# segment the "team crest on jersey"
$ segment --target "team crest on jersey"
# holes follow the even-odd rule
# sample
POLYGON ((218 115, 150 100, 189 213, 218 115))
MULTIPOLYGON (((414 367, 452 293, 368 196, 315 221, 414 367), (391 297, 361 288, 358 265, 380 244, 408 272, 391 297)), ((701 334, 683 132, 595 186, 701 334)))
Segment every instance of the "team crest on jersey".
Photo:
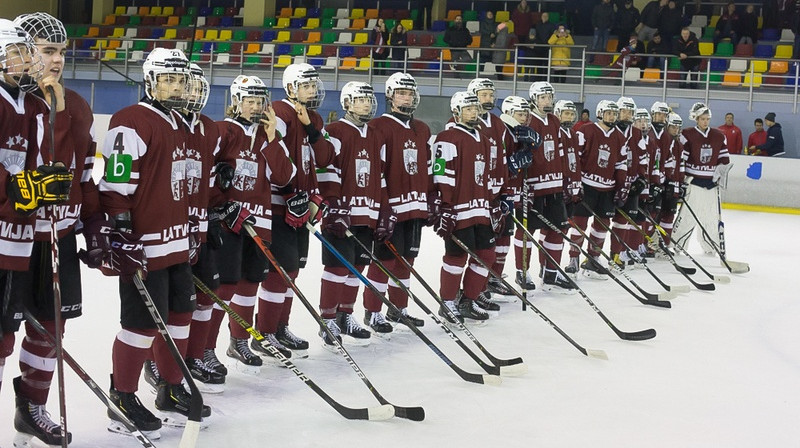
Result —
POLYGON ((371 163, 366 149, 362 149, 358 154, 355 160, 356 176, 356 180, 358 187, 364 188, 369 185, 370 175, 370 171, 371 163))
POLYGON ((409 175, 414 175, 418 173, 418 165, 417 161, 418 151, 416 147, 416 143, 412 140, 407 140, 404 145, 403 153, 403 157, 404 165, 406 170, 409 175))
POLYGON ((543 143, 544 153, 545 158, 548 162, 553 160, 555 156, 555 143, 552 134, 546 134, 543 139, 543 143))
POLYGON ((0 161, 10 174, 14 174, 18 173, 24 169, 26 154, 28 147, 28 141, 20 135, 8 138, 8 139, 0 150, 0 161))
POLYGON ((236 159, 236 166, 232 186, 239 191, 251 191, 255 189, 256 181, 258 174, 258 163, 254 161, 238 158, 240 159, 236 159))
POLYGON ((713 150, 711 146, 708 144, 703 144, 700 149, 700 162, 704 164, 709 163, 711 160, 713 154, 713 150))
POLYGON ((186 168, 185 151, 181 148, 176 146, 172 153, 173 161, 171 167, 171 189, 174 201, 179 201, 184 197, 186 193, 185 189, 186 185, 186 168))
POLYGON ((495 139, 492 137, 489 138, 490 148, 490 156, 489 167, 490 171, 494 171, 496 168, 497 160, 498 146, 495 139))
POLYGON ((305 144, 301 147, 302 153, 302 167, 305 174, 308 175, 311 171, 311 164, 312 160, 311 155, 311 147, 305 144))
POLYGON ((187 148, 186 152, 187 158, 185 162, 187 193, 189 195, 194 195, 198 193, 202 177, 202 163, 199 159, 200 157, 197 151, 187 148))
POLYGON ((482 186, 484 185, 484 181, 485 163, 483 154, 478 154, 474 163, 474 167, 475 181, 477 185, 482 186))
POLYGON ((609 162, 610 158, 610 148, 608 144, 601 144, 598 149, 598 158, 597 163, 600 168, 604 168, 608 167, 609 162))
POLYGON ((577 160, 576 156, 574 152, 569 152, 568 155, 568 160, 569 170, 572 172, 577 172, 577 160))

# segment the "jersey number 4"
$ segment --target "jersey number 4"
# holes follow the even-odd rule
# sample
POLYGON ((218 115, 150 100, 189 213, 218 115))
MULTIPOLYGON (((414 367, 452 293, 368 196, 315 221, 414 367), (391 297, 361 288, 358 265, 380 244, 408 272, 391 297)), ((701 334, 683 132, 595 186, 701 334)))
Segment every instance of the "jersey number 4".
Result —
POLYGON ((123 133, 118 133, 114 142, 113 152, 108 158, 106 168, 106 181, 117 183, 124 183, 129 181, 131 177, 132 165, 132 156, 124 153, 123 133))

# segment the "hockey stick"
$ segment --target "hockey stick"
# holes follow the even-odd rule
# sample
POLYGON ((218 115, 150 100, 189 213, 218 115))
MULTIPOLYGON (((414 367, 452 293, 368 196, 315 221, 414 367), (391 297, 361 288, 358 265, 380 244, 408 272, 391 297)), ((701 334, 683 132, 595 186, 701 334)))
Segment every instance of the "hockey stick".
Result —
POLYGON ((201 427, 203 403, 203 398, 180 352, 168 330, 166 325, 144 283, 141 271, 137 271, 133 277, 133 281, 157 327, 158 331, 162 336, 165 341, 167 347, 182 373, 185 380, 189 387, 191 394, 191 398, 188 413, 188 418, 180 441, 179 448, 191 448, 196 446, 197 441, 201 427))
POLYGON ((372 408, 349 408, 339 403, 325 392, 293 363, 263 337, 261 333, 253 328, 251 324, 237 313, 196 276, 193 276, 194 283, 198 289, 206 294, 218 305, 237 323, 244 329, 273 356, 281 362, 285 367, 291 371, 303 382, 341 415, 345 418, 351 420, 367 420, 374 421, 391 419, 394 415, 394 410, 391 405, 385 404, 372 408))
POLYGON ((372 292, 390 309, 394 310, 398 315, 402 323, 406 325, 413 332, 446 364, 464 380, 469 382, 481 384, 499 385, 502 381, 500 377, 496 375, 478 374, 467 372, 456 365, 423 333, 411 321, 408 317, 404 315, 382 293, 347 260, 343 257, 339 251, 329 242, 308 222, 306 222, 306 227, 323 245, 332 254, 349 270, 372 292))
MULTIPOLYGON (((50 232, 53 299, 55 334, 55 350, 60 419, 61 441, 62 448, 67 448, 69 442, 68 437, 64 370, 63 345, 62 301, 60 283, 58 232, 56 220, 56 204, 50 208, 50 232)), ((55 123, 57 103, 55 92, 53 86, 47 86, 46 88, 51 98, 50 109, 48 118, 49 122, 49 133, 51 158, 50 163, 55 164, 55 123)))
MULTIPOLYGON (((120 421, 137 441, 145 448, 154 448, 155 446, 135 425, 113 402, 88 374, 66 350, 62 350, 63 359, 76 374, 103 403, 110 410, 118 417, 120 421)), ((51 345, 55 347, 57 341, 35 317, 29 310, 25 309, 24 312, 25 320, 51 345)))
POLYGON ((644 259, 639 256, 637 252, 630 248, 621 237, 614 232, 609 225, 605 224, 599 216, 585 201, 581 201, 581 203, 585 209, 589 211, 594 217, 594 221, 599 223, 608 233, 625 247, 626 251, 631 258, 641 264, 645 269, 657 282, 663 288, 667 291, 673 291, 677 293, 688 293, 690 290, 688 285, 671 286, 663 282, 650 268, 644 259))
MULTIPOLYGON (((500 367, 501 375, 505 372, 509 374, 510 366, 522 364, 523 360, 519 357, 511 359, 499 359, 492 355, 477 339, 469 330, 468 328, 457 319, 455 319, 457 329, 464 332, 470 339, 492 363, 500 367), (504 367, 509 367, 509 369, 504 369, 504 367)), ((384 243, 397 259, 401 261, 404 265, 415 277, 435 300, 442 306, 443 300, 424 279, 414 267, 411 263, 406 260, 397 250, 391 241, 387 240, 384 243)), ((452 318, 452 311, 447 308, 445 309, 452 318)))
MULTIPOLYGON (((686 251, 681 245, 675 244, 675 246, 695 264, 704 274, 717 283, 726 284, 730 283, 730 277, 722 275, 712 274, 709 272, 686 251)), ((666 236, 667 234, 666 230, 657 223, 652 217, 645 213, 646 217, 662 236, 666 236)), ((640 212, 644 213, 644 211, 640 209, 640 212)))
MULTIPOLYGON (((646 297, 644 298, 640 297, 626 285, 614 274, 609 271, 609 277, 640 302, 643 304, 667 308, 671 308, 671 303, 667 301, 675 297, 675 294, 667 292, 656 294, 650 293, 642 288, 632 279, 623 272, 621 274, 646 297)), ((587 251, 583 249, 581 245, 574 242, 564 232, 545 217, 536 209, 532 209, 536 215, 538 219, 546 225, 552 230, 560 234, 567 243, 575 247, 586 257, 590 257, 587 251)), ((585 234, 580 228, 574 225, 571 220, 567 221, 579 231, 590 244, 594 244, 585 234)), ((601 248, 597 248, 604 257, 610 260, 610 257, 603 252, 601 248)))
POLYGON ((291 288, 295 295, 301 302, 312 316, 320 327, 334 344, 339 352, 345 359, 358 376, 364 383, 376 399, 384 406, 389 406, 393 408, 393 416, 404 418, 414 421, 420 421, 424 420, 425 415, 423 407, 406 407, 394 405, 384 398, 372 384, 365 374, 356 363, 338 339, 332 333, 318 313, 278 261, 271 250, 267 246, 263 240, 258 236, 254 228, 248 223, 244 223, 245 230, 279 273, 287 285, 291 288))
MULTIPOLYGON (((727 260, 725 255, 713 241, 708 232, 702 225, 698 217, 688 202, 684 200, 682 203, 694 218, 697 224, 710 244, 718 254, 723 265, 732 273, 745 273, 750 271, 749 263, 727 260)), ((720 215, 720 223, 724 228, 724 224, 721 219, 721 213, 720 215)), ((721 244, 724 245, 724 241, 721 240, 721 244)))
POLYGON ((529 301, 525 296, 515 289, 500 275, 492 271, 491 267, 486 262, 481 259, 468 247, 459 239, 455 236, 451 234, 451 239, 463 250, 489 272, 489 274, 500 280, 508 289, 512 290, 521 301, 525 302, 527 306, 531 308, 532 312, 540 317, 579 351, 586 356, 602 359, 608 359, 606 353, 601 350, 587 349, 583 347, 576 342, 529 301))
MULTIPOLYGON (((507 375, 517 375, 527 372, 526 368, 508 368, 504 370, 500 365, 490 365, 486 363, 466 346, 450 328, 431 311, 403 282, 390 272, 374 253, 349 230, 347 230, 347 236, 363 249, 380 270, 385 274, 417 304, 434 322, 438 324, 453 341, 461 348, 479 365, 488 373, 494 375, 500 375, 504 373, 507 375)), ((458 319, 451 315, 450 317, 455 322, 459 322, 458 319)), ((452 311, 447 309, 448 313, 452 315, 452 311)))
MULTIPOLYGON (((590 306, 621 340, 633 340, 635 341, 653 339, 656 335, 656 330, 653 328, 634 332, 625 332, 620 330, 610 321, 577 284, 575 281, 569 280, 579 293, 590 306)), ((549 253, 544 248, 539 242, 534 240, 530 234, 533 244, 537 247, 540 252, 544 254, 548 261, 550 261, 564 278, 570 279, 563 269, 549 253)), ((517 218, 513 217, 514 221, 519 225, 522 225, 517 218)), ((523 231, 529 233, 527 229, 523 227, 523 231)))
MULTIPOLYGON (((727 260, 724 230, 724 221, 722 220, 721 199, 721 194, 720 187, 717 187, 717 199, 719 222, 718 222, 719 244, 719 252, 722 258, 720 259, 724 262, 727 262, 728 265, 744 272, 749 272, 750 269, 749 264, 742 262, 735 262, 727 260)), ((725 178, 727 183, 727 174, 725 178)))
MULTIPOLYGON (((523 291, 523 295, 527 298, 527 282, 529 265, 529 261, 532 257, 533 251, 531 250, 528 256, 527 237, 527 233, 523 233, 522 246, 523 283, 521 286, 523 291)), ((522 218, 523 216, 522 224, 525 229, 527 229, 528 221, 528 212, 529 198, 528 200, 529 186, 527 180, 527 167, 525 170, 525 176, 523 177, 522 194, 522 218)), ((526 304, 524 300, 522 303, 522 310, 526 312, 526 304)))
MULTIPOLYGON (((697 271, 693 268, 685 268, 677 264, 677 263, 671 253, 663 245, 663 243, 659 238, 658 243, 660 248, 666 255, 668 259, 678 272, 682 274, 693 286, 700 290, 709 291, 715 290, 715 285, 712 283, 709 284, 705 283, 699 283, 690 277, 689 273, 694 273, 697 271)), ((621 214, 630 224, 650 242, 652 239, 625 211, 620 208, 617 208, 617 212, 621 214)))

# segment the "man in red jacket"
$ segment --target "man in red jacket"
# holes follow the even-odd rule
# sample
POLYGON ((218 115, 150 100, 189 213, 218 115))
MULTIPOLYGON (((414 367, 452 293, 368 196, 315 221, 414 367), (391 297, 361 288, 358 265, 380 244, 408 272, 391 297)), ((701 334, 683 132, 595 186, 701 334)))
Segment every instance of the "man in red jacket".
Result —
POLYGON ((765 144, 767 140, 767 133, 764 129, 763 124, 763 120, 760 118, 756 118, 754 122, 755 131, 749 135, 748 140, 747 147, 745 153, 751 155, 766 155, 766 153, 758 149, 757 150, 757 146, 765 144))
POLYGON ((729 112, 725 116, 725 124, 717 128, 725 134, 727 141, 729 154, 742 154, 743 142, 742 132, 740 128, 734 124, 734 114, 729 112))

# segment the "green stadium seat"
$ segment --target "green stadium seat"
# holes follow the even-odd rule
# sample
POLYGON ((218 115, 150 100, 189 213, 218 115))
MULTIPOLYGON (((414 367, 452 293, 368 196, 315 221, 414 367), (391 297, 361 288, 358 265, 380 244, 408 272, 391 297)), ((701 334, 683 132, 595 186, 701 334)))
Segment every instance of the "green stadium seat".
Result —
POLYGON ((734 47, 732 43, 723 41, 718 43, 716 48, 715 55, 720 56, 732 56, 734 53, 734 47))
POLYGON ((247 40, 247 31, 245 30, 237 30, 233 32, 233 36, 232 39, 234 41, 243 41, 247 40))
POLYGON ((266 28, 271 28, 275 27, 276 23, 277 23, 276 18, 272 17, 265 17, 263 23, 263 27, 266 28))
POLYGON ((325 44, 331 44, 335 42, 337 38, 337 33, 333 32, 325 32, 322 37, 322 43, 325 44))
POLYGON ((324 19, 328 19, 333 18, 336 14, 336 9, 334 8, 324 8, 322 12, 322 18, 324 19))
POLYGON ((470 21, 477 21, 478 19, 478 14, 476 10, 468 10, 463 12, 462 20, 465 22, 470 21))

